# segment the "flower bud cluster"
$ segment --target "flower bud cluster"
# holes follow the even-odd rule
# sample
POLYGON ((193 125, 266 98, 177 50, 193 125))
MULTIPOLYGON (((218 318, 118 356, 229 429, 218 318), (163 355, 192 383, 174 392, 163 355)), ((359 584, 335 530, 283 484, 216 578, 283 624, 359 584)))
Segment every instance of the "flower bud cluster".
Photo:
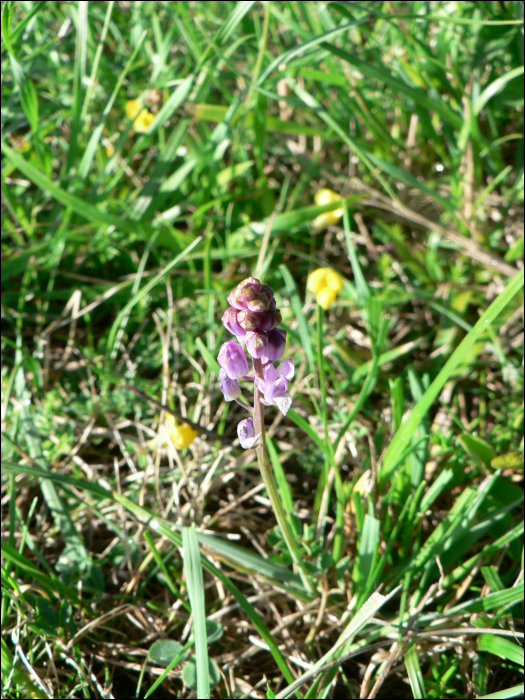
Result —
MULTIPOLYGON (((281 358, 284 352, 286 341, 286 331, 277 327, 281 321, 281 312, 277 309, 272 288, 251 277, 241 282, 228 296, 229 305, 222 317, 222 321, 227 330, 235 336, 238 342, 231 340, 226 342, 221 346, 217 359, 221 369, 218 375, 219 385, 226 401, 237 400, 241 393, 238 380, 242 378, 255 381, 255 385, 262 395, 261 403, 268 406, 276 405, 283 414, 287 413, 292 401, 291 397, 287 391, 288 384, 294 373, 294 367, 291 359, 284 360, 277 369, 271 363, 281 358), (255 360, 259 360, 264 367, 263 372, 264 377, 248 377, 248 362, 243 349, 240 343, 244 343, 248 354, 255 360)), ((255 432, 252 417, 240 421, 238 428, 238 433, 241 445, 245 448, 253 447, 257 442, 259 437, 255 432)))
POLYGON ((222 317, 223 324, 239 341, 245 343, 247 352, 255 359, 261 359, 263 364, 280 358, 283 354, 286 341, 286 331, 277 328, 281 320, 281 313, 276 307, 272 289, 267 285, 254 278, 250 277, 241 282, 228 296, 230 307, 226 309, 222 317))

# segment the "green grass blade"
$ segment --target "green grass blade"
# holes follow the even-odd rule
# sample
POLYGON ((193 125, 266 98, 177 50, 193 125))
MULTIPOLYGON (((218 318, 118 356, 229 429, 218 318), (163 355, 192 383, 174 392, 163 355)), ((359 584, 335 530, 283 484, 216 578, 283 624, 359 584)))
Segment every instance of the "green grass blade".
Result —
POLYGON ((159 273, 134 295, 119 313, 112 325, 109 335, 106 355, 109 360, 114 354, 114 345, 117 334, 124 320, 129 314, 130 310, 142 299, 146 296, 153 287, 173 268, 185 260, 188 255, 201 241, 203 237, 198 237, 183 251, 177 256, 159 273))
POLYGON ((477 700, 507 700, 508 698, 512 698, 522 696, 525 688, 523 684, 520 684, 508 689, 496 692, 488 695, 480 696, 477 700))
POLYGON ((289 64, 292 59, 299 54, 302 56, 329 39, 331 39, 353 26, 365 23, 369 19, 360 19, 344 24, 329 30, 309 40, 295 46, 279 56, 271 63, 260 77, 257 84, 262 86, 264 83, 279 66, 289 64))
POLYGON ((447 612, 447 616, 456 615, 459 613, 491 611, 492 610, 517 604, 523 602, 524 592, 524 583, 522 582, 515 587, 501 591, 497 591, 477 600, 469 601, 450 608, 447 612))
POLYGON ((524 665, 524 649, 510 640, 491 634, 484 634, 480 636, 478 643, 478 649, 481 651, 486 651, 513 662, 523 667, 524 665))
POLYGON ((461 128, 463 121, 462 117, 451 109, 444 101, 429 98, 423 89, 412 87, 403 81, 395 77, 384 67, 374 62, 363 61, 356 56, 341 48, 326 43, 322 46, 335 55, 347 62, 363 74, 381 83, 386 83, 397 94, 406 95, 411 98, 419 105, 426 110, 431 110, 436 112, 456 128, 461 128))
POLYGON ((302 303, 294 279, 285 264, 278 266, 286 286, 286 290, 291 302, 292 307, 297 321, 303 349, 306 355, 310 372, 315 372, 315 362, 308 323, 302 309, 302 303))
POLYGON ((323 437, 318 435, 309 423, 293 409, 289 409, 287 416, 289 418, 311 438, 329 459, 330 455, 326 444, 323 437))
POLYGON ((204 588, 199 548, 194 523, 189 527, 184 527, 182 531, 184 567, 187 588, 193 615, 193 626, 195 641, 197 676, 197 697, 206 699, 210 697, 209 665, 208 656, 204 588))
POLYGON ((87 178, 96 152, 99 147, 100 139, 108 117, 126 76, 129 72, 142 45, 146 36, 146 31, 144 31, 138 42, 127 63, 118 78, 113 91, 108 100, 92 133, 84 152, 78 168, 78 174, 79 186, 87 178))
POLYGON ((413 644, 405 651, 404 658, 405 663, 414 699, 420 699, 427 698, 423 677, 417 653, 417 649, 415 644, 413 644))
POLYGON ((400 427, 386 450, 379 472, 379 480, 382 484, 390 477, 397 464, 397 458, 405 449, 415 432, 418 425, 431 406, 454 371, 474 345, 477 339, 485 333, 487 325, 492 323, 523 286, 524 282, 524 274, 522 270, 511 280, 501 294, 496 298, 456 349, 425 393, 412 410, 408 418, 400 427))
POLYGON ((519 66, 509 71, 495 80, 488 86, 482 92, 472 105, 473 113, 477 116, 491 98, 500 92, 509 81, 524 74, 524 66, 519 66))
POLYGON ((380 531, 380 522, 374 517, 368 514, 365 514, 363 529, 359 536, 358 553, 354 567, 352 577, 357 591, 362 592, 374 568, 378 550, 380 531))
POLYGON ((157 131, 169 119, 185 100, 189 93, 193 84, 193 75, 191 75, 182 81, 182 82, 171 95, 156 115, 154 120, 150 125, 146 133, 149 135, 157 131))
POLYGON ((394 596, 399 592, 400 586, 384 596, 376 591, 370 597, 351 618, 347 625, 332 648, 326 653, 304 674, 303 674, 289 686, 278 693, 275 698, 283 699, 287 697, 302 684, 304 678, 311 678, 315 671, 339 656, 343 650, 347 647, 360 629, 394 596))
POLYGON ((293 530, 294 527, 293 522, 293 501, 290 489, 284 470, 282 466, 275 446, 271 438, 266 434, 266 442, 268 453, 273 470, 283 506, 288 515, 288 519, 293 530))
POLYGON ((141 232, 146 239, 156 230, 151 227, 147 227, 124 217, 116 216, 103 211, 97 207, 86 202, 82 199, 66 191, 28 162, 18 153, 4 142, 2 140, 1 149, 6 155, 26 177, 38 187, 49 194, 57 201, 83 216, 89 221, 114 227, 134 235, 141 232))

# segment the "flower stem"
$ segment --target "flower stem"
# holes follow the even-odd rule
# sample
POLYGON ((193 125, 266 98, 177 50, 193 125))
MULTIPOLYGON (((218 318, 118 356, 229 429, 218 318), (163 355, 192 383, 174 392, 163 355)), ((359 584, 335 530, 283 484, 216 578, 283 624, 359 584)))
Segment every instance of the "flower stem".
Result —
MULTIPOLYGON (((315 587, 305 568, 296 540, 291 530, 282 505, 268 457, 265 440, 264 409, 260 399, 261 394, 255 384, 254 391, 254 417, 253 415, 255 433, 260 435, 256 449, 259 468, 270 500, 275 517, 283 535, 291 555, 297 567, 304 586, 312 595, 318 595, 315 587)), ((263 378, 262 361, 254 358, 253 363, 255 376, 263 378)))

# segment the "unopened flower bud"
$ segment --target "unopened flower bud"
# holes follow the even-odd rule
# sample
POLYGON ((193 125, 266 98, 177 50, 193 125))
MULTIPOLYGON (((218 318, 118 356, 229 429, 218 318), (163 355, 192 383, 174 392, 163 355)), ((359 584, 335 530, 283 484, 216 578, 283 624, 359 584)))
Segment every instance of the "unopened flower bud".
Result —
POLYGON ((264 351, 263 362, 264 364, 264 360, 272 362, 282 357, 286 343, 286 331, 280 328, 276 328, 268 333, 268 343, 264 351))
POLYGON ((274 310, 269 310, 259 315, 258 324, 257 329, 263 331, 268 332, 273 330, 278 326, 282 319, 281 312, 277 309, 272 309, 274 310))
POLYGON ((228 303, 234 308, 239 310, 243 310, 247 309, 247 304, 244 300, 242 296, 242 290, 236 288, 231 291, 227 298, 228 303))
POLYGON ((230 305, 239 310, 249 310, 255 312, 262 312, 268 310, 273 299, 273 293, 270 287, 266 284, 262 284, 256 278, 250 277, 241 282, 228 296, 228 301, 230 305))
POLYGON ((238 383, 237 379, 230 379, 227 375, 224 369, 220 369, 218 376, 218 380, 220 388, 224 396, 224 399, 228 402, 234 400, 241 394, 241 390, 238 383))
POLYGON ((251 331, 246 333, 245 340, 247 352, 254 358, 259 359, 263 354, 267 346, 268 340, 267 334, 260 331, 251 331))
POLYGON ((244 376, 248 373, 248 363, 244 352, 240 344, 234 341, 226 341, 221 347, 217 359, 218 363, 222 368, 229 379, 238 379, 244 376))
POLYGON ((238 318, 239 311, 234 308, 231 307, 227 308, 222 317, 222 322, 226 329, 236 336, 239 337, 243 337, 246 331, 239 325, 238 318))
POLYGON ((241 446, 246 449, 256 446, 255 445, 258 441, 259 435, 256 436, 253 421, 254 420, 250 417, 239 422, 237 429, 238 435, 240 442, 241 446))
POLYGON ((248 331, 253 331, 258 329, 261 315, 251 311, 248 310, 244 311, 239 311, 237 318, 238 322, 244 333, 248 331))

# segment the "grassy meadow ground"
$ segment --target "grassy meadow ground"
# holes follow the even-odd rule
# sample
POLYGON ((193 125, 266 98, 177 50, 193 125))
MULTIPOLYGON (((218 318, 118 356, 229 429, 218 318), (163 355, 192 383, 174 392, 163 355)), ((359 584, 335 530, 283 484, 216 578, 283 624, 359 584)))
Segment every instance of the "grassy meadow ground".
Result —
POLYGON ((432 698, 519 697, 523 692, 523 2, 34 2, 2 3, 2 696, 8 698, 286 698, 432 698), (267 445, 281 500, 307 575, 299 575, 260 478, 254 451, 240 448, 235 425, 248 414, 237 404, 225 402, 217 384, 217 350, 230 336, 220 323, 230 289, 251 274, 273 287, 288 335, 286 355, 295 362, 292 408, 285 417, 273 407, 266 410, 267 445), (324 312, 306 286, 309 272, 328 266, 344 277, 344 288, 324 312), (174 448, 173 415, 193 421, 200 433, 188 448, 174 448), (324 187, 344 199, 318 206, 313 197, 324 187), (125 108, 130 99, 145 105, 139 117, 125 108))

